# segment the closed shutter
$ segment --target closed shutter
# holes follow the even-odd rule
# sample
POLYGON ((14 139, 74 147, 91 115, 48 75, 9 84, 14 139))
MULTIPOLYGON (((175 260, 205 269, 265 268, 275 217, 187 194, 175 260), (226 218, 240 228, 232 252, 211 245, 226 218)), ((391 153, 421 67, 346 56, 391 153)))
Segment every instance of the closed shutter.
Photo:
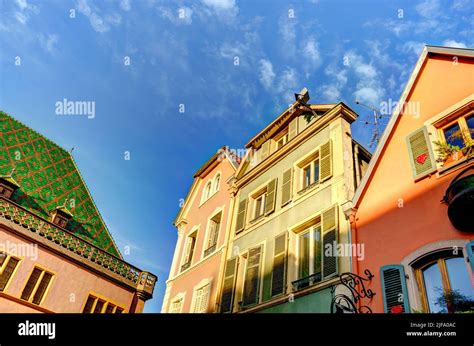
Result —
POLYGON ((270 142, 268 139, 267 141, 263 143, 260 149, 260 161, 262 161, 266 159, 269 156, 270 152, 270 142))
POLYGON ((25 300, 29 300, 29 299, 38 280, 42 272, 40 269, 36 268, 35 267, 31 275, 28 280, 26 285, 22 293, 21 298, 21 299, 25 300))
POLYGON ((298 118, 294 118, 289 124, 288 131, 288 141, 289 141, 298 135, 298 118))
POLYGON ((226 268, 224 274, 224 279, 222 295, 221 300, 220 311, 221 313, 232 312, 236 276, 238 265, 238 257, 228 260, 226 264, 226 268))
POLYGON ((474 274, 474 241, 470 241, 466 246, 467 253, 471 268, 471 269, 474 274))
POLYGON ((323 243, 322 254, 323 264, 322 262, 323 274, 324 279, 328 278, 337 274, 338 268, 337 253, 334 248, 334 244, 337 244, 338 239, 337 238, 338 229, 337 226, 337 207, 333 206, 322 213, 322 237, 323 243), (326 250, 328 247, 333 250, 327 254, 326 250))
POLYGON ((282 198, 281 205, 283 206, 290 202, 292 197, 292 169, 289 169, 283 173, 282 186, 282 198))
POLYGON ((406 139, 409 153, 409 157, 413 175, 415 179, 421 178, 431 173, 436 170, 435 159, 431 147, 428 134, 426 127, 423 127, 408 135, 406 139))
POLYGON ((247 265, 244 284, 243 293, 242 305, 246 306, 258 303, 259 297, 260 273, 260 269, 261 255, 262 247, 258 246, 249 250, 248 254, 247 265))
POLYGON ((387 265, 380 268, 381 276, 382 288, 384 307, 385 313, 401 312, 406 313, 410 312, 409 302, 404 269, 402 265, 387 265))
POLYGON ((47 272, 45 272, 33 298, 32 302, 39 305, 40 304, 49 285, 52 279, 53 275, 47 272))
POLYGON ((287 242, 287 236, 286 231, 285 233, 276 237, 274 243, 274 256, 273 263, 272 278, 271 293, 272 297, 280 294, 285 293, 286 277, 287 242))
POLYGON ((247 203, 247 199, 246 199, 239 202, 238 211, 237 216, 235 233, 238 233, 242 231, 245 227, 245 222, 247 203))
POLYGON ((10 258, 3 271, 0 276, 0 291, 4 290, 12 275, 19 262, 19 260, 15 258, 11 257, 10 258))
POLYGON ((332 147, 331 140, 329 140, 329 141, 322 145, 321 144, 320 151, 320 170, 319 172, 320 176, 319 178, 320 182, 330 178, 332 175, 332 147))
POLYGON ((196 295, 194 303, 194 312, 197 313, 203 313, 207 312, 209 297, 210 285, 208 284, 196 290, 196 295))
POLYGON ((186 241, 185 254, 185 255, 183 259, 183 264, 185 264, 189 263, 192 251, 193 251, 193 238, 191 237, 187 237, 186 241))
POLYGON ((265 215, 269 215, 270 213, 274 212, 275 209, 276 195, 277 179, 274 179, 267 184, 267 189, 265 201, 265 215))
POLYGON ((83 312, 84 313, 90 313, 92 312, 92 308, 97 298, 93 297, 94 296, 89 296, 84 307, 83 312))

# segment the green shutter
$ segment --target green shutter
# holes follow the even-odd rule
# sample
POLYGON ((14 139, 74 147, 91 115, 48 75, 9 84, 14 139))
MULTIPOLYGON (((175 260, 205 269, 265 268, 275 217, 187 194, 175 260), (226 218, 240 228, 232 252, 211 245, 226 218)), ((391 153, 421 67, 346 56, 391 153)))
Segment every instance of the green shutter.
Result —
POLYGON ((332 147, 331 140, 329 140, 329 141, 322 145, 321 144, 320 151, 320 176, 319 178, 320 182, 321 182, 328 179, 332 176, 332 147))
POLYGON ((286 279, 286 270, 287 248, 287 237, 286 232, 280 235, 275 238, 274 245, 274 250, 273 265, 271 287, 271 297, 281 294, 285 293, 286 279))
POLYGON ((293 138, 297 136, 298 132, 298 118, 296 117, 289 123, 288 130, 288 141, 292 140, 293 138))
POLYGON ((323 279, 331 277, 337 274, 338 270, 337 252, 336 254, 334 247, 334 243, 338 243, 337 210, 337 206, 333 206, 322 213, 322 239, 323 245, 322 252, 322 259, 323 279), (332 250, 330 254, 326 254, 326 247, 330 247, 332 250))
POLYGON ((408 135, 406 138, 409 155, 410 163, 412 168, 412 172, 415 179, 419 179, 435 171, 436 167, 435 161, 426 127, 422 127, 408 135))
POLYGON ((232 312, 235 284, 236 280, 236 276, 238 265, 238 257, 232 258, 234 259, 227 260, 226 267, 224 274, 224 279, 222 295, 221 300, 220 311, 221 313, 232 312))
POLYGON ((265 201, 265 215, 268 215, 275 211, 276 194, 277 180, 278 179, 274 179, 267 184, 267 189, 265 201))
POLYGON ((467 253, 471 268, 471 269, 474 274, 474 240, 472 241, 470 241, 466 246, 467 253))
POLYGON ((238 233, 244 230, 245 226, 245 220, 247 205, 247 199, 245 199, 239 202, 237 217, 235 233, 238 233))
POLYGON ((410 312, 410 309, 404 269, 402 265, 387 265, 380 268, 383 298, 384 308, 385 313, 391 313, 393 308, 397 307, 401 307, 401 312, 405 313, 410 312))
POLYGON ((244 283, 243 292, 242 305, 245 306, 252 305, 258 303, 259 298, 260 278, 260 272, 261 258, 262 246, 258 246, 249 250, 248 253, 247 264, 244 283))
POLYGON ((292 197, 292 169, 289 169, 283 173, 282 186, 282 195, 281 206, 283 206, 290 202, 292 197))

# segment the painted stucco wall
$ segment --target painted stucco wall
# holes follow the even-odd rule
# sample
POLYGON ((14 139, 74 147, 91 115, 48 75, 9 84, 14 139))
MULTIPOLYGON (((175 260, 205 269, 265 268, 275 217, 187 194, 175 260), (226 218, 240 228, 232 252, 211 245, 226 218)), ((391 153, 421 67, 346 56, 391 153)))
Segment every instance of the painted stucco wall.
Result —
MULTIPOLYGON (((340 204, 349 200, 354 192, 354 180, 351 138, 346 133, 351 133, 350 124, 342 118, 338 118, 327 126, 316 132, 304 142, 280 160, 240 189, 236 198, 239 201, 249 196, 251 192, 264 185, 274 178, 278 178, 277 185, 275 212, 251 225, 246 218, 246 229, 232 239, 227 258, 231 258, 246 251, 250 248, 263 244, 263 256, 261 274, 264 282, 260 284, 262 301, 268 301, 271 297, 271 279, 273 263, 274 238, 306 219, 316 216, 324 210, 334 204, 340 204), (291 168, 294 164, 314 150, 320 145, 326 143, 331 138, 332 146, 333 177, 327 181, 301 195, 293 190, 293 202, 281 208, 281 184, 283 172, 291 168)), ((296 250, 297 236, 289 231, 288 269, 287 292, 291 292, 291 282, 297 279, 296 269, 297 265, 296 250)), ((340 207, 338 207, 339 231, 339 243, 348 243, 349 226, 340 207)), ((339 259, 339 272, 350 271, 350 257, 343 257, 339 259)), ((230 231, 232 237, 234 237, 237 208, 234 209, 233 224, 230 231)), ((315 292, 306 296, 305 300, 311 300, 315 294, 315 302, 320 301, 315 292)), ((273 308, 274 311, 292 309, 291 307, 273 308)), ((237 292, 241 291, 241 280, 237 280, 237 292)), ((298 304, 293 307, 299 309, 298 304)))
POLYGON ((311 294, 296 298, 291 302, 288 301, 282 304, 276 305, 269 308, 258 311, 260 313, 330 313, 330 308, 333 295, 330 288, 327 288, 322 290, 315 292, 311 294))
MULTIPOLYGON (((14 297, 19 298, 34 267, 38 266, 45 269, 54 274, 52 281, 40 306, 53 312, 76 313, 81 312, 89 294, 96 294, 115 304, 123 307, 127 313, 133 300, 134 293, 122 287, 79 265, 68 260, 64 257, 49 251, 39 245, 34 252, 14 252, 10 254, 21 259, 4 293, 14 297)), ((11 248, 21 249, 23 244, 27 244, 25 240, 0 227, 0 242, 11 248)), ((32 309, 4 299, 0 299, 0 312, 30 312, 32 309)))
MULTIPOLYGON (((369 286, 377 294, 370 303, 374 312, 383 312, 382 291, 380 280, 380 266, 392 264, 400 264, 402 259, 424 245, 448 239, 473 239, 473 233, 463 233, 456 230, 449 221, 447 213, 447 205, 440 203, 448 186, 459 170, 449 172, 443 176, 433 175, 415 182, 412 173, 406 140, 408 134, 422 127, 427 121, 446 109, 474 93, 474 70, 473 61, 458 57, 458 64, 453 63, 453 58, 436 56, 428 59, 407 101, 420 103, 420 116, 401 115, 392 136, 389 140, 358 208, 356 219, 356 229, 353 239, 365 246, 365 259, 358 262, 354 260, 354 266, 362 274, 367 267, 376 275, 369 286)), ((409 277, 408 282, 409 286, 414 285, 414 277, 409 277)))
POLYGON ((181 229, 176 248, 175 260, 176 264, 171 273, 170 278, 167 283, 167 290, 162 311, 167 312, 172 301, 179 295, 184 295, 182 312, 191 312, 193 296, 195 287, 207 280, 211 286, 208 308, 209 313, 215 311, 221 268, 222 257, 225 250, 225 238, 228 222, 230 203, 230 195, 226 181, 234 174, 234 169, 229 161, 226 159, 221 161, 204 177, 199 178, 198 184, 189 201, 189 209, 183 217, 188 221, 181 229), (204 259, 204 253, 206 246, 209 219, 222 209, 222 216, 216 251, 204 259), (182 273, 180 272, 186 237, 197 229, 197 235, 195 249, 190 268, 182 273), (214 179, 219 172, 221 175, 219 191, 202 204, 201 198, 207 182, 214 179))

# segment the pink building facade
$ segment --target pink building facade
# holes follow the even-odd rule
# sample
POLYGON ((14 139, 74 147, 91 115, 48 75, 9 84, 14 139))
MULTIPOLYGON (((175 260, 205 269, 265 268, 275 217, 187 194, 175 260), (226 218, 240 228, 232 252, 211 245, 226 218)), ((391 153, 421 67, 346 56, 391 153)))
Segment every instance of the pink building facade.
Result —
POLYGON ((228 148, 224 147, 211 157, 195 174, 194 181, 174 223, 178 231, 178 237, 163 304, 162 313, 210 313, 218 311, 219 294, 226 251, 229 218, 232 213, 231 197, 227 183, 233 176, 238 166, 238 158, 230 152, 228 148))

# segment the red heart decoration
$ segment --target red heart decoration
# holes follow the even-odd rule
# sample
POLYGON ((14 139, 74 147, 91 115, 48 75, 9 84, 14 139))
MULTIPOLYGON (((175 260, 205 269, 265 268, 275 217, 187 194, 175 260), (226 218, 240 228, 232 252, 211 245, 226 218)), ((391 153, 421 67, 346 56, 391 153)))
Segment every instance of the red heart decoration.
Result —
POLYGON ((426 160, 428 156, 426 153, 424 153, 422 154, 417 157, 416 156, 416 161, 420 164, 424 164, 424 163, 426 160))
POLYGON ((391 307, 390 311, 395 314, 399 314, 403 312, 402 305, 397 305, 392 307, 391 307))

